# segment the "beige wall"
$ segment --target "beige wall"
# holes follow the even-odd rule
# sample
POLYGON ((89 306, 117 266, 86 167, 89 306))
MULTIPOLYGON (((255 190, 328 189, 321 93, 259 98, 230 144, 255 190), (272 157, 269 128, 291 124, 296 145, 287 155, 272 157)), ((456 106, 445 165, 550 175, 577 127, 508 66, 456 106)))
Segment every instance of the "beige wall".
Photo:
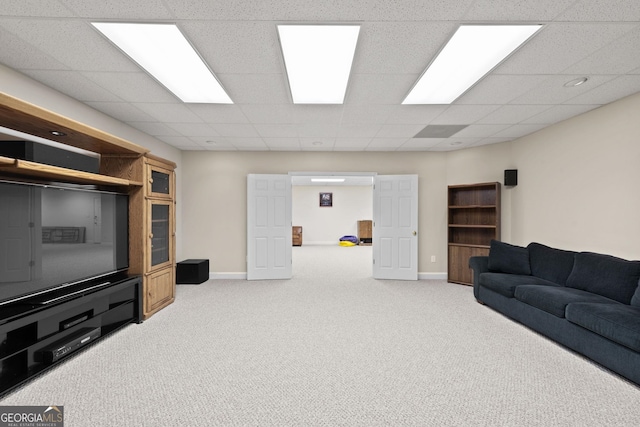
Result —
POLYGON ((183 224, 186 258, 209 258, 211 272, 246 272, 246 176, 251 173, 285 174, 289 172, 376 172, 380 174, 419 174, 419 246, 420 260, 418 268, 420 272, 446 272, 446 177, 446 153, 389 153, 367 152, 358 153, 316 152, 184 152, 183 189, 184 195, 183 224), (431 255, 436 255, 437 263, 427 262, 431 255))
POLYGON ((510 189, 503 187, 503 240, 522 245, 535 241, 561 248, 606 253, 629 259, 640 259, 640 190, 640 93, 581 115, 512 142, 449 153, 447 160, 447 180, 449 184, 502 180, 503 169, 518 169, 518 186, 510 189))

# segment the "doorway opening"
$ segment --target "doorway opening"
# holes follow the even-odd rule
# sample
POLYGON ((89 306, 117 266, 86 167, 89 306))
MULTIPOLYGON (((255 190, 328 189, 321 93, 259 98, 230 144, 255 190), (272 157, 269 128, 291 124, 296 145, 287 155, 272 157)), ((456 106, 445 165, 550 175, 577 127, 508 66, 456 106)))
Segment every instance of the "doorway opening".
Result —
POLYGON ((341 274, 361 276, 365 272, 365 277, 372 277, 371 235, 363 233, 365 222, 373 223, 373 185, 375 173, 367 173, 291 172, 292 192, 292 221, 294 237, 292 257, 292 272, 295 278, 314 273, 320 260, 325 270, 330 269, 341 274), (340 247, 340 239, 345 239, 343 245, 353 244, 354 247, 340 247), (364 245, 365 240, 369 245, 364 245))

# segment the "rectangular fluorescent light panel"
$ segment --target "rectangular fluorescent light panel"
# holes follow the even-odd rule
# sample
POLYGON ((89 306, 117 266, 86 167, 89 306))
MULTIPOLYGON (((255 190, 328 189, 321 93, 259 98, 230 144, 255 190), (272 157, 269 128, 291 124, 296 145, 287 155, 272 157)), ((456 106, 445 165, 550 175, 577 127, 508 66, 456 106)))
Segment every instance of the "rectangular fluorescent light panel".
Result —
POLYGON ((311 180, 312 182, 325 183, 334 183, 343 182, 346 180, 343 178, 312 178, 311 180))
POLYGON ((453 36, 420 78, 402 104, 450 104, 478 81, 538 31, 543 25, 461 25, 453 36))
POLYGON ((343 104, 345 96, 356 47, 360 26, 356 25, 278 25, 278 31, 293 102, 297 104, 343 104))
POLYGON ((214 75, 188 41, 176 26, 172 24, 154 24, 120 23, 111 22, 107 23, 91 23, 96 28, 156 79, 185 103, 212 103, 229 104, 233 103, 214 75))

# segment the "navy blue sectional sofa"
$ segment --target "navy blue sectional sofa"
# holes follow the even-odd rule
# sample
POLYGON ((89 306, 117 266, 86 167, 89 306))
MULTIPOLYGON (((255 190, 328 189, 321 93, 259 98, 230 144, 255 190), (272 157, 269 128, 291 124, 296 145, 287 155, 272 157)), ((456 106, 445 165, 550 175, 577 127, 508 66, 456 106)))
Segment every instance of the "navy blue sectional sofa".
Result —
POLYGON ((524 248, 493 240, 491 244, 489 256, 471 257, 469 263, 474 273, 474 296, 480 302, 515 320, 640 385, 640 261, 629 261, 607 255, 585 252, 574 252, 553 248, 534 242, 524 248))

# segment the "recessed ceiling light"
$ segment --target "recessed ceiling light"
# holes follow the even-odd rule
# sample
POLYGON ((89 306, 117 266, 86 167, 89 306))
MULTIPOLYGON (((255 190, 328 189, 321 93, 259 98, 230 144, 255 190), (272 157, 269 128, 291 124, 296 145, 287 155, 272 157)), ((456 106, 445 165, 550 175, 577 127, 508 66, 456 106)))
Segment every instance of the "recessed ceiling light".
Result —
POLYGON ((212 103, 229 104, 233 103, 216 78, 193 47, 176 26, 172 24, 150 24, 109 22, 101 23, 95 22, 91 24, 162 84, 184 102, 189 103, 212 103))
POLYGON ((357 42, 360 26, 356 25, 278 25, 278 32, 293 102, 297 104, 343 104, 357 42))
POLYGON ((417 82, 402 104, 450 104, 478 81, 537 32, 543 26, 539 25, 461 25, 417 82))
POLYGON ((50 131, 49 133, 55 136, 60 136, 58 137, 65 136, 66 136, 66 133, 59 131, 50 131))
POLYGON ((567 87, 576 87, 581 85, 587 82, 588 81, 588 77, 580 77, 567 82, 562 86, 567 87))

